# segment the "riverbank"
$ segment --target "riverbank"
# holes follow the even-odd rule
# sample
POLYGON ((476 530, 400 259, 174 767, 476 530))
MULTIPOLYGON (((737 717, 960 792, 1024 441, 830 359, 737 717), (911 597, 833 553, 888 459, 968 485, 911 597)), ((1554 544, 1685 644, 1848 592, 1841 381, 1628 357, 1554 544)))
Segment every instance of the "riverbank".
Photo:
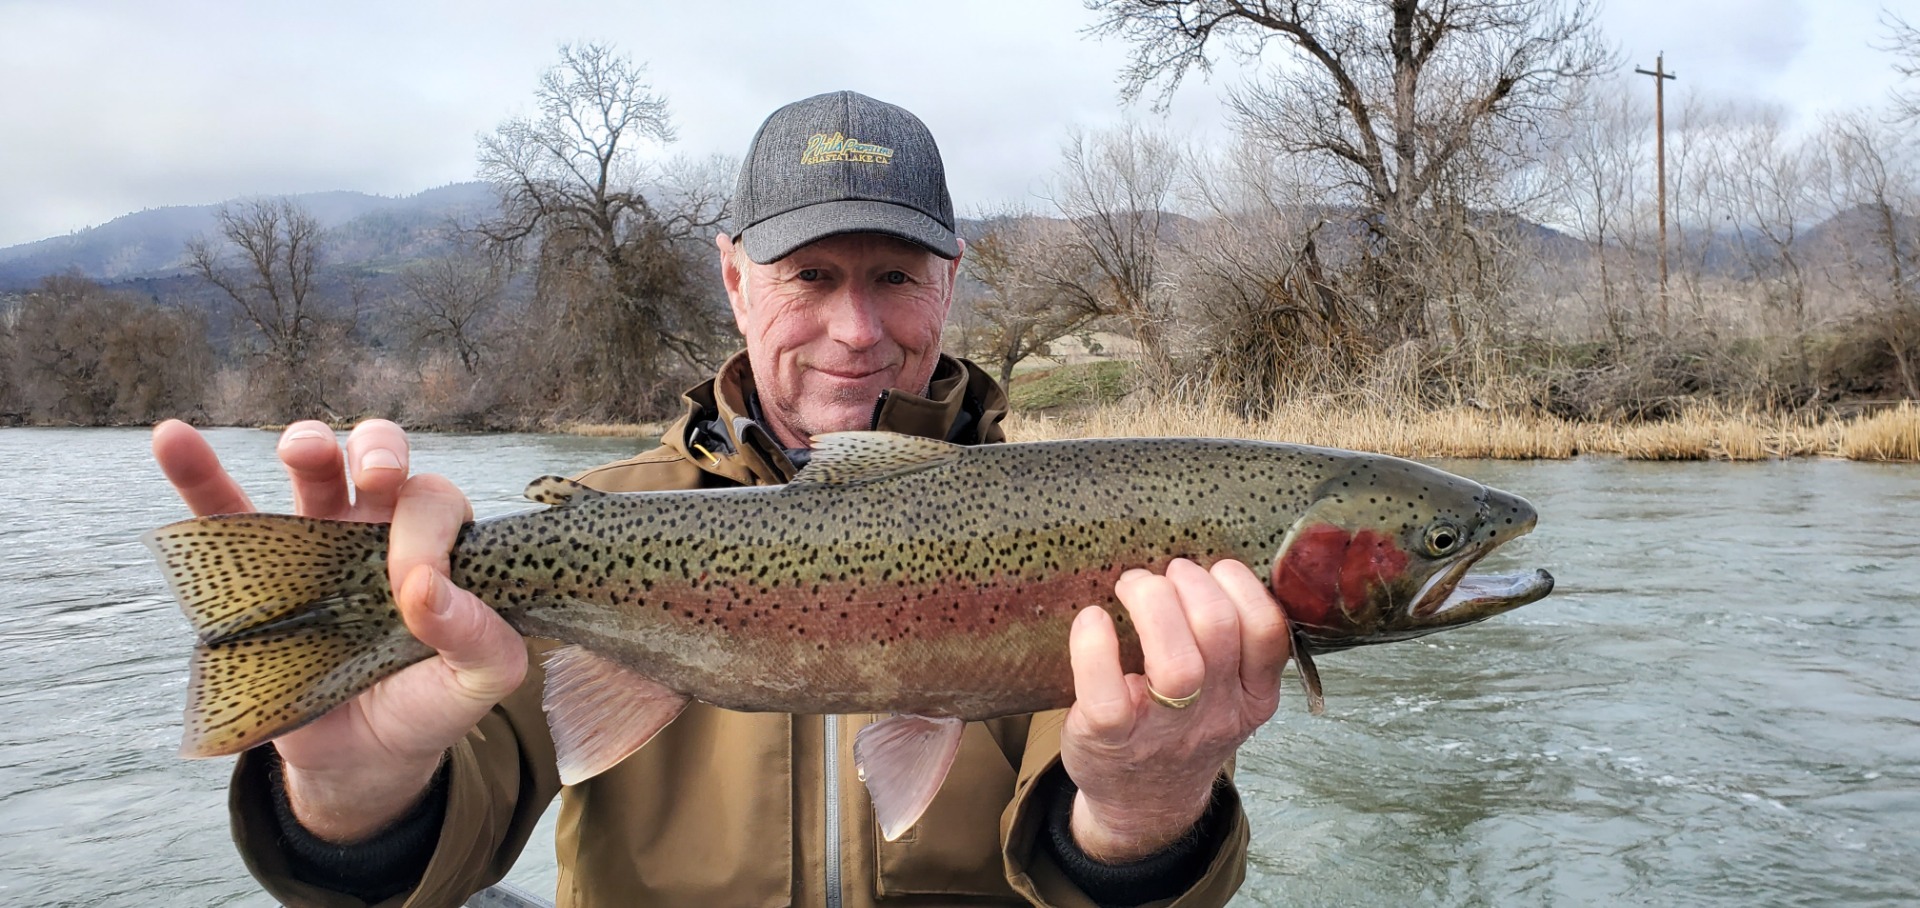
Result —
MULTIPOLYGON (((1920 405, 1903 401, 1857 415, 1824 418, 1720 410, 1704 405, 1684 407, 1674 419, 1633 424, 1578 422, 1543 415, 1498 412, 1464 407, 1427 411, 1325 400, 1298 402, 1265 417, 1246 418, 1222 409, 1191 403, 1117 401, 1012 413, 1004 423, 1010 441, 1035 441, 1091 437, 1211 436, 1278 441, 1375 452, 1410 458, 1567 459, 1585 454, 1649 461, 1755 461, 1801 457, 1831 457, 1870 462, 1920 462, 1920 405)), ((640 423, 571 423, 552 428, 551 433, 587 437, 654 439, 665 430, 665 422, 640 423)))

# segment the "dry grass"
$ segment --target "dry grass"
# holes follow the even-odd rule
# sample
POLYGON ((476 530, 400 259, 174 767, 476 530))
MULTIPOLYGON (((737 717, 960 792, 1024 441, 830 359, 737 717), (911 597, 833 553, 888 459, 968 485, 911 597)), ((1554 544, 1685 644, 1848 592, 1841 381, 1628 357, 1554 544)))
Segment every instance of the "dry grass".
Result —
POLYGON ((553 430, 557 433, 588 437, 656 438, 664 432, 665 424, 656 422, 642 423, 594 423, 574 422, 560 425, 553 430))
POLYGON ((1670 421, 1632 425, 1575 423, 1549 417, 1517 415, 1462 408, 1420 412, 1328 401, 1294 403, 1273 416, 1250 420, 1207 405, 1126 403, 1054 415, 1011 414, 1005 425, 1010 439, 1021 441, 1090 437, 1206 436, 1282 441, 1425 458, 1564 459, 1581 453, 1612 454, 1630 459, 1668 461, 1757 461, 1778 458, 1831 455, 1860 460, 1920 461, 1920 409, 1910 404, 1856 420, 1817 422, 1805 417, 1694 407, 1670 421))
POLYGON ((1401 456, 1518 459, 1564 459, 1580 452, 1579 431, 1574 425, 1552 418, 1505 415, 1464 408, 1404 415, 1391 411, 1319 401, 1298 403, 1268 417, 1252 420, 1204 406, 1174 404, 1113 406, 1054 417, 1011 416, 1006 423, 1009 437, 1018 441, 1086 437, 1200 436, 1249 438, 1381 452, 1401 456))
POLYGON ((1596 425, 1588 427, 1589 451, 1616 454, 1630 459, 1664 461, 1705 460, 1756 461, 1784 457, 1815 455, 1831 449, 1829 428, 1803 418, 1742 411, 1730 411, 1708 406, 1687 407, 1677 418, 1661 422, 1624 426, 1596 425))
POLYGON ((1839 428, 1836 448, 1840 455, 1852 460, 1920 462, 1920 410, 1910 401, 1897 407, 1844 423, 1839 428))

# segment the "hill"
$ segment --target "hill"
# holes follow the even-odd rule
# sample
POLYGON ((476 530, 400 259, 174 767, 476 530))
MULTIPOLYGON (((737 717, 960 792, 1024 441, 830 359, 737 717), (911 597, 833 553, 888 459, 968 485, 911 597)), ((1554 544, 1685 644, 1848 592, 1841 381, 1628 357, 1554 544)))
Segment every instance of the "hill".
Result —
MULTIPOLYGON (((134 213, 64 236, 0 249, 0 291, 26 289, 49 275, 77 269, 83 275, 107 284, 143 278, 164 278, 185 268, 184 250, 188 240, 214 232, 216 205, 162 207, 134 213)), ((453 220, 491 211, 496 203, 492 190, 482 182, 455 183, 405 197, 388 197, 345 191, 310 193, 293 196, 328 232, 329 264, 351 264, 376 268, 436 254, 447 249, 447 225, 453 220)))

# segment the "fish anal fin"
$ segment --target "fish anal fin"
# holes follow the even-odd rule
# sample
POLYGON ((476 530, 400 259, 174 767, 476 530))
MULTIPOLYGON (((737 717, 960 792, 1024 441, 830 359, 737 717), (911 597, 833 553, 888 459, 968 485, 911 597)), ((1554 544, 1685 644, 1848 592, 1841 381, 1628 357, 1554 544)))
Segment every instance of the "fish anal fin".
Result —
POLYGON ((1325 703, 1321 683, 1308 641, 1302 631, 1295 627, 1292 633, 1292 651, 1293 659, 1300 674, 1307 701, 1310 714, 1318 716, 1325 713, 1325 703))
POLYGON ((829 432, 812 438, 813 447, 807 464, 790 483, 795 485, 856 483, 883 479, 945 465, 967 451, 966 447, 937 440, 887 432, 829 432))
POLYGON ((619 664, 579 646, 563 646, 551 652, 544 662, 547 673, 543 704, 556 748, 556 756, 562 784, 571 785, 585 781, 617 764, 645 744, 683 711, 690 699, 619 664))
POLYGON ((965 724, 963 719, 897 714, 860 730, 854 740, 854 755, 860 779, 867 785, 883 837, 889 842, 897 840, 922 816, 937 794, 950 769, 961 744, 965 724))
POLYGON ((531 501, 556 507, 563 507, 607 494, 571 479, 553 475, 547 475, 533 480, 526 488, 523 495, 531 501))

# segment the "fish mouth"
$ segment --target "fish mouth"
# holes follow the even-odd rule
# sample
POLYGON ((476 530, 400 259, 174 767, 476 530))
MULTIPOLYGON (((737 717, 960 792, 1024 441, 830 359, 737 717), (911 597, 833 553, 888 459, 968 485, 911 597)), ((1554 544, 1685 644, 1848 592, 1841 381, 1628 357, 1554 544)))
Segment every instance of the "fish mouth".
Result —
POLYGON ((1541 600, 1553 590, 1554 579, 1547 571, 1539 569, 1503 574, 1468 574, 1471 567, 1493 549, 1487 546, 1460 559, 1428 580, 1415 598, 1409 614, 1424 625, 1436 628, 1451 627, 1484 619, 1541 600))

